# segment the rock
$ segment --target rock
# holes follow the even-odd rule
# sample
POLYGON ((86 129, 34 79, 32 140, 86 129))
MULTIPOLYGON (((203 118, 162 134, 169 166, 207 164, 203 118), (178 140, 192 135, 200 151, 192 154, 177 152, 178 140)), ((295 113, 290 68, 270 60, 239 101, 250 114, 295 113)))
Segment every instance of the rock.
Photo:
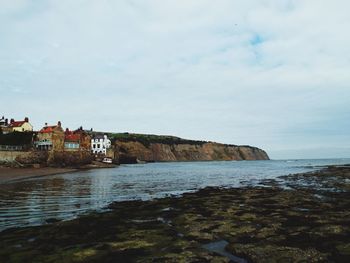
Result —
POLYGON ((314 249, 301 249, 293 247, 282 246, 272 245, 250 244, 230 244, 227 248, 230 252, 234 254, 248 259, 252 262, 270 263, 289 262, 325 262, 328 255, 322 253, 314 249))
POLYGON ((225 160, 268 160, 269 158, 267 154, 262 150, 254 147, 246 146, 235 146, 209 142, 207 143, 199 142, 191 144, 182 143, 178 144, 156 143, 152 143, 143 144, 137 141, 119 141, 117 140, 115 145, 119 152, 120 163, 136 163, 138 160, 148 162, 179 161, 202 161, 225 160))
POLYGON ((51 224, 56 223, 62 221, 59 219, 54 218, 50 218, 45 220, 47 222, 45 223, 51 224))
POLYGON ((350 166, 345 170, 334 169, 322 171, 312 174, 301 174, 293 177, 298 178, 293 182, 293 191, 272 186, 225 189, 215 188, 206 188, 194 193, 188 193, 179 198, 166 198, 147 201, 139 201, 116 202, 110 205, 108 212, 85 215, 73 220, 42 226, 6 230, 0 233, 0 262, 26 262, 30 259, 35 262, 70 262, 74 261, 93 262, 228 262, 228 258, 203 249, 203 245, 220 240, 225 240, 230 244, 225 247, 225 251, 250 262, 350 262, 350 203, 349 192, 343 191, 350 183, 350 166), (328 191, 322 188, 318 189, 309 184, 317 179, 321 185, 329 184, 336 188, 328 191), (35 242, 26 242, 34 236, 35 242), (322 200, 315 195, 322 195, 322 200), (299 179, 302 183, 296 184, 299 179), (304 187, 310 185, 309 189, 304 187))

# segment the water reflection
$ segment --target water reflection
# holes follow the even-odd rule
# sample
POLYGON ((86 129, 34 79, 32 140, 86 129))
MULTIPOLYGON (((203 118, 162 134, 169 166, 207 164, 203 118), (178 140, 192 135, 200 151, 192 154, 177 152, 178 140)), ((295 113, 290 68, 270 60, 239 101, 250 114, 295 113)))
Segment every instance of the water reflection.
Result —
POLYGON ((263 180, 272 179, 285 174, 302 172, 312 170, 314 166, 320 165, 350 163, 349 159, 341 160, 304 160, 291 162, 283 161, 222 162, 180 163, 165 163, 123 166, 113 169, 94 170, 37 178, 19 182, 5 184, 1 185, 0 194, 0 230, 15 226, 36 225, 43 224, 48 219, 52 218, 65 220, 73 218, 82 213, 92 210, 101 210, 113 201, 140 199, 144 200, 157 197, 163 197, 167 195, 176 195, 208 186, 238 187, 244 185, 255 185, 263 180))

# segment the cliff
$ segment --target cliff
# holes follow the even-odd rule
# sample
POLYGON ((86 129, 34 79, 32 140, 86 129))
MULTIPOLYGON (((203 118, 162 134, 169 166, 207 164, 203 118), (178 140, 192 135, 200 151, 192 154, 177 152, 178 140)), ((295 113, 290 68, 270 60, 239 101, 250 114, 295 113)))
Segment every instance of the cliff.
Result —
POLYGON ((268 160, 269 158, 266 152, 258 148, 249 146, 244 146, 230 145, 212 142, 187 140, 176 137, 170 136, 142 135, 134 134, 118 134, 113 136, 115 140, 114 144, 115 148, 119 155, 120 162, 132 162, 136 160, 150 162, 184 161, 195 161, 234 160, 268 160))

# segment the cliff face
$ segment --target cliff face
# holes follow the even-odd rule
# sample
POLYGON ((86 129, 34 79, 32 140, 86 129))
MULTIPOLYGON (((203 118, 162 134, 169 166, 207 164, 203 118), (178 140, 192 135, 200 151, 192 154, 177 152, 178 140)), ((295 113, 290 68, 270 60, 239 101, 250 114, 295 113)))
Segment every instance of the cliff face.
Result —
POLYGON ((228 145, 210 142, 194 144, 189 144, 183 143, 179 144, 153 143, 144 144, 137 141, 117 141, 115 144, 117 151, 119 152, 120 160, 129 160, 136 159, 141 161, 152 162, 179 161, 202 161, 225 160, 268 160, 269 158, 266 152, 258 148, 247 146, 240 146, 228 145))

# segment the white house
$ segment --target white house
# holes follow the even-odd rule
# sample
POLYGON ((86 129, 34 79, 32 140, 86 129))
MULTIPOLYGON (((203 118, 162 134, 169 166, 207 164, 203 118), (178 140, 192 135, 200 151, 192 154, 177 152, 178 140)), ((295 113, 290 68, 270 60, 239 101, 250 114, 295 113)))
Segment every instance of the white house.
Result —
POLYGON ((33 126, 29 123, 29 119, 27 117, 22 121, 16 121, 13 119, 9 120, 11 121, 9 123, 7 118, 6 120, 4 116, 2 116, 2 117, 0 120, 0 127, 3 133, 18 132, 32 132, 33 130, 33 126))
POLYGON ((29 118, 27 117, 22 121, 16 121, 13 119, 10 120, 9 128, 14 132, 16 131, 19 132, 29 132, 33 131, 33 127, 29 122, 29 118))
POLYGON ((91 150, 93 154, 102 154, 106 155, 107 151, 107 149, 111 147, 111 142, 108 138, 107 135, 97 134, 93 136, 91 140, 91 150))

